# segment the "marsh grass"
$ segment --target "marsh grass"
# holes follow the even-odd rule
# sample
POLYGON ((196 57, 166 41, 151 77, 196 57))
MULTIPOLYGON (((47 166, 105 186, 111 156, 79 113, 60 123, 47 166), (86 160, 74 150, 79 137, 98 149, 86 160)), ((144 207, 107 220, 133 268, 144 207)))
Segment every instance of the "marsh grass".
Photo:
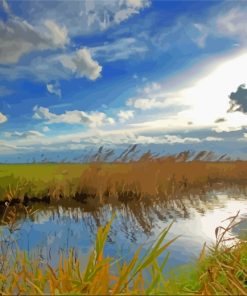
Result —
POLYGON ((189 162, 179 161, 175 158, 170 157, 163 159, 146 159, 134 162, 124 163, 60 164, 0 165, 0 201, 4 202, 7 201, 14 203, 19 202, 26 204, 33 201, 57 202, 67 199, 69 200, 74 199, 85 203, 91 200, 98 205, 110 202, 118 201, 123 202, 144 200, 167 199, 178 197, 186 193, 201 192, 211 189, 215 186, 234 185, 247 185, 247 162, 243 161, 227 162, 210 162, 193 160, 189 162))
MULTIPOLYGON (((143 253, 141 247, 137 250, 130 260, 126 261, 122 258, 116 258, 105 256, 104 249, 114 217, 104 226, 98 228, 94 246, 88 257, 87 265, 82 267, 80 259, 76 254, 75 250, 70 250, 68 255, 61 253, 58 264, 54 267, 38 258, 33 258, 25 252, 19 250, 12 234, 18 231, 18 222, 16 222, 16 210, 10 210, 3 217, 3 221, 9 231, 1 236, 0 245, 1 249, 0 266, 0 290, 3 295, 42 295, 46 294, 53 295, 132 295, 186 295, 247 295, 247 246, 244 240, 232 240, 226 235, 239 223, 236 222, 238 214, 230 218, 227 227, 220 226, 215 230, 216 240, 215 244, 207 248, 205 244, 197 261, 197 262, 176 270, 174 274, 168 275, 164 272, 169 256, 167 249, 178 237, 167 241, 167 236, 173 224, 163 230, 155 242, 143 253), (164 259, 158 260, 162 254, 164 259)), ((34 215, 33 208, 25 207, 27 217, 34 215)))

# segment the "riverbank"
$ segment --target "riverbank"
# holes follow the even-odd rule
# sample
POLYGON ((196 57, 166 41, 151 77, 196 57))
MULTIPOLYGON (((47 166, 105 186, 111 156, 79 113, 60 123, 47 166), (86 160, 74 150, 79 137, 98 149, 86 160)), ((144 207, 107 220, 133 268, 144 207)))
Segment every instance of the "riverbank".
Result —
POLYGON ((168 199, 172 196, 178 196, 182 194, 197 192, 202 192, 211 188, 216 185, 225 184, 247 185, 247 161, 223 162, 205 162, 201 161, 181 162, 176 161, 172 157, 162 160, 154 160, 125 163, 116 163, 68 164, 40 164, 0 165, 0 201, 4 202, 8 201, 13 203, 18 202, 28 203, 30 201, 43 201, 48 202, 68 199, 72 199, 83 202, 94 199, 94 203, 102 204, 106 201, 115 200, 122 202, 133 200, 146 199, 168 199))

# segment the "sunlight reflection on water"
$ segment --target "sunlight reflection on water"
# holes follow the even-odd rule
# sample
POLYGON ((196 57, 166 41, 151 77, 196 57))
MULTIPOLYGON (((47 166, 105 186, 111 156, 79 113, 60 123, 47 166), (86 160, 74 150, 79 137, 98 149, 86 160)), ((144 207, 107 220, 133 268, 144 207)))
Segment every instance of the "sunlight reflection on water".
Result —
POLYGON ((185 199, 163 203, 159 203, 144 205, 135 203, 116 207, 109 205, 90 211, 86 211, 78 204, 68 207, 47 205, 40 208, 33 220, 25 219, 20 223, 20 230, 15 234, 18 241, 19 248, 35 254, 49 261, 53 264, 57 263, 58 255, 60 250, 67 252, 69 248, 75 248, 77 254, 82 256, 86 260, 86 255, 93 245, 97 226, 105 224, 110 218, 114 210, 116 213, 116 217, 113 223, 109 238, 105 248, 105 254, 129 259, 138 246, 143 245, 144 250, 155 240, 161 231, 173 221, 175 221, 167 237, 169 240, 175 236, 182 235, 169 248, 171 254, 169 262, 169 266, 174 266, 178 264, 184 264, 198 257, 204 242, 208 245, 215 241, 215 228, 220 225, 225 225, 228 223, 221 221, 235 214, 240 210, 240 214, 239 219, 247 217, 247 200, 245 195, 239 195, 237 198, 223 193, 219 193, 208 194, 202 198, 197 198, 185 199))

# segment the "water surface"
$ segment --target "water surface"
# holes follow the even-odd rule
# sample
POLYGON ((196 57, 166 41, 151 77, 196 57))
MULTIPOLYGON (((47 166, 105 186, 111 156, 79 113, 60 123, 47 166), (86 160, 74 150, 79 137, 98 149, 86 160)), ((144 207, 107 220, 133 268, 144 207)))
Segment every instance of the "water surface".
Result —
MULTIPOLYGON (((240 193, 234 194, 227 192, 212 192, 204 195, 187 197, 175 200, 150 202, 132 202, 127 204, 107 205, 96 208, 92 205, 84 205, 74 202, 70 202, 63 205, 36 205, 32 208, 39 210, 30 218, 21 215, 14 235, 19 248, 40 257, 44 262, 48 261, 52 264, 56 264, 60 250, 67 253, 70 248, 74 248, 77 254, 81 256, 83 263, 86 259, 88 253, 93 245, 98 225, 104 225, 111 217, 114 211, 116 214, 105 249, 105 254, 124 259, 128 259, 141 244, 144 250, 158 237, 159 233, 173 221, 173 225, 168 235, 167 240, 179 235, 180 236, 169 249, 171 253, 169 261, 169 267, 187 263, 197 258, 205 241, 209 245, 215 241, 215 228, 220 225, 227 225, 221 221, 233 215, 240 211, 239 219, 247 218, 247 195, 240 193)), ((231 235, 236 235, 242 227, 238 227, 231 235)), ((1 226, 5 233, 9 230, 5 226, 1 226)))

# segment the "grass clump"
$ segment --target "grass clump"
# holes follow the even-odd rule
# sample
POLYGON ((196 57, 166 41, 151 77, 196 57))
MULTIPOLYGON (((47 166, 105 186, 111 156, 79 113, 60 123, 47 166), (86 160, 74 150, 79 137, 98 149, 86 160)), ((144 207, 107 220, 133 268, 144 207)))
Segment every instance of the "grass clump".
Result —
POLYGON ((208 252, 206 254, 206 244, 204 247, 196 264, 192 266, 183 267, 178 276, 171 277, 166 285, 166 292, 174 294, 206 295, 247 295, 247 241, 240 239, 226 237, 226 234, 239 223, 235 222, 238 215, 230 217, 230 221, 227 227, 221 227, 216 228, 216 243, 208 248, 208 252), (232 240, 234 241, 230 244, 228 243, 232 240), (191 270, 189 274, 187 270, 191 270))
POLYGON ((40 295, 49 294, 53 295, 60 294, 80 295, 84 294, 93 295, 115 295, 122 294, 126 295, 141 294, 153 294, 159 291, 163 277, 163 270, 166 264, 168 258, 168 254, 160 265, 156 259, 177 239, 175 238, 165 243, 164 240, 171 226, 163 230, 156 242, 149 248, 143 256, 140 256, 141 248, 137 250, 132 259, 128 262, 125 261, 121 263, 113 258, 104 256, 104 247, 108 236, 112 221, 111 221, 104 227, 99 227, 95 242, 94 248, 89 257, 86 267, 82 268, 79 260, 72 249, 67 257, 61 254, 58 266, 55 268, 48 264, 42 264, 39 259, 29 259, 25 252, 16 251, 14 258, 5 263, 0 271, 0 290, 3 295, 23 294, 36 295, 40 295), (145 281, 144 273, 148 271, 151 276, 149 282, 145 281))

